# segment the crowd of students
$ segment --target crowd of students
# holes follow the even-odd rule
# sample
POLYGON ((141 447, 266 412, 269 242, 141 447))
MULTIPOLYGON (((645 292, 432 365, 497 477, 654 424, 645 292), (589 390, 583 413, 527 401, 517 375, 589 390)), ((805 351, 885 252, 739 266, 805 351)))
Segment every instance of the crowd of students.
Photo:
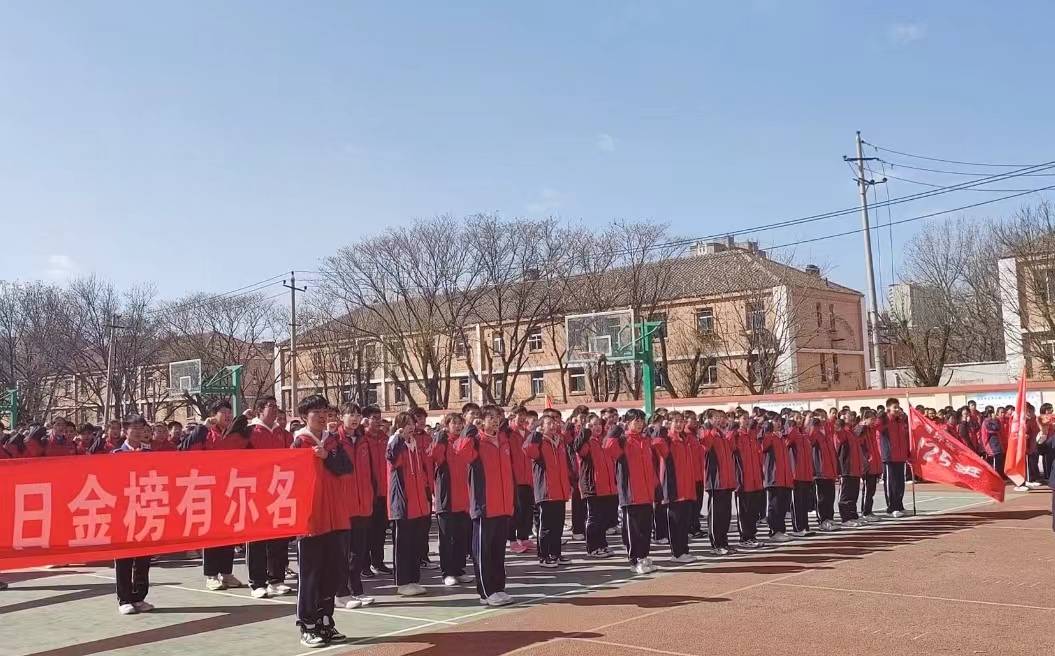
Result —
MULTIPOLYGON (((375 603, 364 583, 391 574, 399 596, 422 596, 421 571, 439 567, 444 586, 474 585, 482 605, 503 606, 514 600, 505 590, 505 555, 535 551, 540 568, 557 569, 571 561, 562 551, 569 506, 572 539, 584 540, 589 559, 615 557, 615 535, 635 575, 655 571, 651 547, 668 544, 674 563, 693 563, 690 539, 706 539, 714 556, 730 555, 729 531, 735 505, 740 550, 753 550, 811 535, 810 513, 816 513, 816 529, 825 533, 875 523, 874 498, 882 480, 886 513, 893 518, 905 517, 904 497, 910 452, 908 420, 896 398, 877 408, 814 410, 657 411, 649 418, 641 410, 592 412, 582 405, 565 417, 560 411, 468 404, 432 427, 423 408, 399 413, 390 423, 376 406, 345 405, 338 411, 323 396, 314 395, 301 400, 290 423, 274 397, 259 398, 252 410, 236 418, 225 400, 213 405, 204 423, 185 427, 176 422, 151 426, 139 415, 100 430, 62 420, 0 436, 0 458, 151 451, 259 448, 310 448, 320 461, 316 497, 307 535, 243 544, 251 596, 258 598, 291 594, 296 580, 297 622, 304 646, 319 647, 346 639, 333 622, 335 608, 355 609, 375 603), (438 564, 429 559, 429 537, 434 516, 439 530, 438 564), (298 572, 290 570, 287 555, 292 539, 297 538, 298 572), (390 528, 393 542, 393 568, 387 567, 383 551, 390 528)), ((1001 470, 1011 424, 1008 408, 978 410, 973 401, 960 410, 918 408, 1001 470)), ((1030 449, 1028 487, 1036 487, 1055 461, 1055 416, 1047 403, 1035 414, 1026 412, 1030 449)), ((147 601, 151 557, 115 561, 119 613, 131 615, 154 609, 147 601)), ((232 573, 236 546, 206 548, 202 554, 205 588, 215 590, 244 587, 232 573)))

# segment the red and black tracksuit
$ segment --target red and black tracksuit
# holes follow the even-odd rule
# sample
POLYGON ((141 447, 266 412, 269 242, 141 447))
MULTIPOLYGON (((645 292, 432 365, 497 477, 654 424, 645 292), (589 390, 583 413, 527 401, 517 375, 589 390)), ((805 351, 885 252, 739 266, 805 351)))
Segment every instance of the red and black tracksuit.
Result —
POLYGON ((375 492, 369 527, 368 542, 369 565, 378 570, 383 571, 387 570, 384 564, 384 547, 390 519, 387 513, 387 479, 388 465, 386 461, 386 453, 388 437, 383 430, 373 431, 368 430, 365 435, 370 453, 371 469, 375 492))
MULTIPOLYGON (((149 573, 153 556, 146 555, 136 557, 115 559, 114 563, 116 590, 119 606, 127 604, 134 604, 145 601, 149 588, 149 573)), ((135 449, 115 449, 111 453, 132 453, 150 450, 141 448, 135 449)))
POLYGON ((584 535, 587 511, 585 501, 582 496, 578 483, 580 473, 574 447, 577 438, 585 426, 570 421, 565 424, 563 436, 568 456, 571 487, 571 529, 573 535, 584 535))
MULTIPOLYGON (((879 431, 873 426, 869 426, 865 433, 866 444, 868 452, 865 462, 865 471, 862 482, 861 516, 868 516, 873 514, 874 498, 879 479, 883 472, 884 465, 880 457, 880 444, 879 431)), ((904 463, 900 467, 902 475, 904 479, 904 463)), ((893 509, 888 507, 888 512, 893 512, 893 509)))
POLYGON ((904 511, 905 475, 905 463, 909 461, 910 455, 908 420, 907 415, 900 413, 895 417, 892 413, 881 414, 877 431, 879 435, 878 446, 879 455, 884 467, 884 489, 887 501, 887 512, 904 511))
POLYGON ((1001 440, 1002 426, 1001 422, 992 416, 983 420, 981 426, 981 438, 986 455, 989 462, 998 473, 1003 477, 1004 455, 1004 451, 1001 440))
POLYGON ((693 464, 693 450, 684 433, 670 433, 667 428, 662 428, 657 436, 652 438, 652 447, 659 460, 659 475, 662 498, 662 503, 666 511, 672 556, 676 558, 688 552, 690 517, 695 501, 695 468, 693 464))
POLYGON ((758 520, 763 516, 765 497, 762 473, 761 448, 754 429, 739 428, 727 433, 726 438, 732 443, 736 458, 738 521, 738 527, 741 543, 755 541, 758 520))
POLYGON ((584 428, 576 440, 575 451, 579 467, 578 487, 587 507, 587 514, 585 526, 586 547, 588 553, 608 549, 606 532, 609 528, 617 525, 618 499, 615 483, 615 464, 603 447, 603 435, 596 435, 588 428, 584 428))
POLYGON ((419 451, 424 454, 424 462, 427 475, 426 494, 429 509, 425 516, 425 539, 422 544, 422 552, 420 556, 422 565, 429 563, 429 542, 428 537, 431 533, 432 517, 432 508, 434 473, 434 465, 431 458, 432 435, 423 429, 413 432, 412 438, 416 441, 419 451))
POLYGON ((793 485, 791 506, 793 531, 806 533, 809 529, 809 513, 814 497, 814 480, 812 442, 798 426, 793 426, 786 432, 786 442, 789 448, 793 472, 793 485))
MULTIPOLYGON (((269 584, 280 584, 284 581, 288 558, 289 538, 278 538, 245 543, 245 561, 249 576, 250 589, 266 588, 269 584)), ((250 437, 245 448, 256 449, 287 449, 283 434, 277 426, 267 426, 258 418, 250 422, 250 437)), ((172 446, 166 438, 163 442, 172 446)))
POLYGON ((505 556, 509 520, 514 511, 513 486, 514 479, 507 424, 503 423, 496 435, 489 435, 471 426, 456 444, 455 450, 469 462, 469 512, 473 521, 472 549, 477 591, 482 600, 498 592, 504 592, 506 583, 505 556))
POLYGON ((696 496, 690 521, 690 533, 692 537, 701 537, 702 533, 701 520, 701 512, 705 499, 705 475, 704 452, 699 435, 699 428, 689 428, 686 432, 686 437, 693 454, 693 462, 696 496))
POLYGON ((653 460, 653 452, 649 439, 641 433, 624 432, 621 426, 613 426, 604 440, 604 450, 615 463, 616 479, 620 507, 623 514, 623 540, 631 563, 636 565, 638 561, 649 556, 651 544, 651 531, 653 520, 653 505, 657 483, 656 471, 653 460))
POLYGON ((839 500, 840 520, 844 522, 858 519, 857 502, 860 489, 860 481, 865 472, 866 447, 865 442, 867 431, 865 426, 861 425, 852 429, 844 427, 836 431, 836 448, 838 459, 838 469, 841 480, 841 488, 839 500))
POLYGON ((469 454, 466 449, 458 450, 457 446, 460 435, 441 430, 434 435, 430 455, 434 469, 433 500, 439 528, 439 555, 442 577, 456 577, 464 575, 472 527, 472 522, 469 512, 469 454))
POLYGON ((763 435, 761 443, 764 481, 768 497, 768 505, 767 520, 770 536, 786 532, 786 516, 791 504, 791 494, 794 487, 794 475, 787 438, 775 432, 770 432, 763 435))
POLYGON ((731 436, 725 436, 719 430, 712 428, 700 432, 698 443, 703 456, 700 461, 704 479, 701 483, 709 493, 708 508, 708 534, 711 546, 716 549, 728 547, 728 534, 731 518, 732 494, 737 485, 735 458, 735 447, 731 436))
POLYGON ((524 442, 527 434, 516 428, 511 428, 508 435, 515 484, 514 493, 514 513, 510 522, 509 541, 528 541, 532 531, 532 522, 535 508, 534 503, 532 462, 526 455, 524 451, 524 442))
POLYGON ((388 466, 388 516, 394 523, 394 571, 396 586, 420 583, 421 544, 427 541, 427 518, 430 512, 427 496, 428 472, 426 463, 427 453, 420 448, 412 435, 405 438, 397 432, 389 440, 386 452, 388 466))
POLYGON ((567 449, 560 433, 548 438, 539 431, 535 431, 525 442, 524 449, 526 456, 533 461, 533 478, 534 498, 539 510, 539 537, 537 545, 537 551, 540 562, 560 558, 566 505, 571 496, 571 476, 567 449))
POLYGON ((819 426, 815 426, 806 434, 812 447, 814 480, 816 491, 817 509, 818 517, 821 522, 834 520, 835 490, 835 482, 838 476, 837 457, 834 439, 828 433, 826 429, 819 426))
POLYGON ((347 545, 347 577, 341 581, 337 591, 337 596, 361 596, 364 592, 360 573, 369 566, 369 541, 371 516, 373 511, 374 489, 370 448, 362 428, 358 427, 350 431, 342 425, 337 429, 340 442, 352 463, 352 472, 342 487, 347 498, 350 517, 347 545))

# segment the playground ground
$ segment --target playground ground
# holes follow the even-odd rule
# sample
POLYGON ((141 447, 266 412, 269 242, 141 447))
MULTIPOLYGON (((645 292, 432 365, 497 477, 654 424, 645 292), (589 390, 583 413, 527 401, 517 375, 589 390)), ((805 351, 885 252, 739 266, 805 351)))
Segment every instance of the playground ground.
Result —
MULTIPOLYGON (((574 563, 559 570, 542 570, 529 554, 508 559, 509 591, 520 603, 499 610, 481 607, 471 586, 445 589, 433 569, 424 573, 428 597, 398 599, 390 578, 366 583, 378 604, 367 609, 338 612, 337 624, 350 642, 312 651, 300 646, 294 624, 295 596, 254 601, 245 590, 204 591, 199 562, 168 558, 155 563, 149 600, 158 607, 153 613, 127 617, 117 615, 111 567, 82 567, 28 570, 2 574, 12 587, 0 595, 0 620, 4 627, 0 655, 62 656, 167 654, 282 656, 343 653, 430 656, 497 656, 501 654, 612 656, 811 653, 900 654, 1025 654, 1043 651, 1048 628, 1055 619, 1055 537, 1051 533, 1050 494, 1045 488, 1024 495, 1010 492, 1004 505, 952 487, 917 485, 918 516, 801 540, 774 549, 719 559, 706 555, 706 540, 692 544, 698 563, 673 567, 667 546, 653 551, 661 571, 645 576, 632 576, 624 560, 586 561, 582 542, 572 541, 566 547, 574 563)), ((234 574, 245 580, 244 566, 238 562, 234 574)))

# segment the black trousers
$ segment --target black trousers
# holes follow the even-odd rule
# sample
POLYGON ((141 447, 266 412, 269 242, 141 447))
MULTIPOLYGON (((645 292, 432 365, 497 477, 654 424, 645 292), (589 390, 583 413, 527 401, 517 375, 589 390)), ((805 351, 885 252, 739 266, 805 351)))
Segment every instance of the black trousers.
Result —
POLYGON ((208 548, 203 550, 203 572, 206 577, 213 577, 223 574, 231 574, 233 570, 234 552, 234 546, 228 546, 208 548))
POLYGON ((394 521, 394 573, 396 585, 400 586, 420 582, 421 548, 421 543, 427 539, 427 520, 425 516, 413 519, 398 519, 394 521))
POLYGON ((586 539, 586 547, 588 552, 592 552, 609 547, 606 534, 607 529, 615 524, 618 510, 618 498, 615 494, 606 496, 591 496, 586 498, 587 511, 585 531, 586 539))
POLYGON ((653 506, 653 534, 656 541, 665 540, 669 540, 669 527, 665 512, 664 505, 658 500, 653 506))
POLYGON ((283 582, 285 577, 285 564, 287 560, 288 539, 267 540, 247 543, 245 549, 245 560, 249 575, 249 584, 252 589, 263 588, 270 584, 279 584, 283 582))
POLYGON ((532 527, 532 520, 535 506, 532 485, 516 485, 514 491, 514 514, 509 524, 509 540, 527 540, 531 537, 532 527))
POLYGON ((337 596, 362 595, 364 590, 360 573, 368 566, 368 540, 370 529, 370 517, 352 517, 350 521, 350 528, 346 537, 347 551, 347 574, 342 579, 336 593, 337 596))
POLYGON ((815 484, 818 516, 820 521, 830 521, 834 520, 835 489, 835 481, 827 479, 816 479, 815 484))
POLYGON ((1046 481, 1050 478, 1053 467, 1055 467, 1055 449, 1050 444, 1038 445, 1038 450, 1041 455, 1042 473, 1042 481, 1046 481))
POLYGON ((666 504, 666 516, 668 524, 668 531, 672 556, 677 557, 688 553, 689 529, 693 504, 692 500, 683 500, 666 504))
POLYGON ((115 565, 116 590, 119 605, 130 604, 145 601, 149 588, 149 573, 151 562, 151 556, 143 556, 132 558, 118 559, 114 561, 115 565))
POLYGON ((708 498, 708 536, 712 548, 728 548, 728 534, 731 520, 732 490, 710 490, 708 498))
POLYGON ((860 488, 860 478, 855 476, 847 476, 845 475, 841 477, 841 486, 839 498, 839 513, 841 521, 857 520, 859 516, 856 509, 860 488))
POLYGON ((740 542, 756 539, 758 519, 763 515, 763 505, 765 497, 764 491, 760 490, 747 492, 738 490, 736 494, 738 507, 737 517, 740 542))
POLYGON ((439 557, 442 576, 464 576, 470 535, 471 519, 467 512, 443 512, 437 514, 437 521, 439 528, 439 557))
POLYGON ((695 484, 696 498, 693 504, 693 511, 690 520, 690 534, 695 534, 701 532, 702 528, 701 523, 701 513, 705 499, 706 488, 703 481, 697 481, 695 484))
POLYGON ((791 504, 791 495, 792 489, 784 487, 767 487, 768 501, 767 523, 769 527, 769 533, 771 536, 777 533, 786 533, 786 517, 791 504))
POLYGON ((791 504, 792 512, 792 526, 794 531, 799 532, 804 532, 809 530, 809 513, 811 504, 810 502, 814 494, 812 481, 795 481, 792 490, 791 504))
POLYGON ((905 463, 899 463, 892 462, 888 463, 884 463, 884 491, 887 503, 887 512, 901 511, 904 512, 905 474, 905 463))
POLYGON ((1027 453, 1026 457, 1027 471, 1026 481, 1031 482, 1041 482, 1040 457, 1039 453, 1033 452, 1035 453, 1027 453))
POLYGON ((376 567, 384 564, 384 549, 387 531, 389 523, 387 516, 387 501, 385 497, 375 497, 371 519, 369 537, 369 563, 376 567))
POLYGON ((537 544, 537 553, 540 561, 549 558, 558 558, 561 554, 561 544, 566 513, 564 501, 543 501, 538 504, 540 516, 539 538, 537 544))
POLYGON ((332 625, 334 610, 334 598, 341 581, 346 576, 348 531, 333 531, 317 536, 305 536, 300 539, 298 545, 298 564, 299 570, 297 608, 297 624, 302 627, 313 628, 326 617, 332 625))
POLYGON ((861 511, 861 515, 868 515, 873 514, 873 509, 875 493, 877 488, 879 476, 874 474, 867 474, 862 478, 863 484, 862 488, 861 511))
POLYGON ((572 487, 571 510, 571 526, 572 534, 577 535, 582 535, 585 533, 586 517, 586 504, 577 485, 572 487))
POLYGON ((1004 473, 1005 453, 1000 453, 988 457, 988 461, 1001 478, 1006 478, 1004 473))
POLYGON ((473 564, 477 590, 482 600, 497 592, 504 592, 506 581, 505 564, 506 542, 509 520, 508 516, 472 519, 473 534, 472 538, 473 564))
MULTIPOLYGON (((429 561, 430 537, 432 526, 432 515, 431 510, 423 518, 425 521, 425 527, 424 531, 425 537, 421 546, 421 551, 420 560, 424 563, 429 561)), ((432 500, 432 493, 426 490, 427 508, 431 509, 433 507, 432 500)))
POLYGON ((622 507, 623 527, 622 536, 631 564, 637 564, 639 560, 649 557, 651 543, 651 535, 653 524, 653 503, 644 504, 628 505, 622 507))

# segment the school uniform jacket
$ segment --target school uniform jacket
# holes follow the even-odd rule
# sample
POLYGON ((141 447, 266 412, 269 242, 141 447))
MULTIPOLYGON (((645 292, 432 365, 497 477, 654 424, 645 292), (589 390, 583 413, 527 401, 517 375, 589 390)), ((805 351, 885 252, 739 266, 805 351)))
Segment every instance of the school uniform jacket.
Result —
POLYGON ((738 428, 727 432, 727 438, 731 443, 735 451, 736 461, 737 486, 741 492, 757 492, 763 489, 763 482, 760 444, 755 435, 755 429, 742 429, 738 428))
POLYGON ((666 427, 660 429, 659 434, 652 438, 652 447, 659 460, 659 476, 663 503, 669 504, 676 502, 696 500, 695 479, 691 447, 682 433, 670 433, 666 427))
POLYGON ((576 439, 575 446, 576 457, 579 465, 579 476, 578 483, 581 496, 585 498, 594 496, 603 497, 617 494, 615 479, 615 465, 610 456, 603 448, 603 436, 594 434, 589 428, 584 428, 576 439))
POLYGON ((699 443, 703 454, 703 465, 705 469, 705 486, 707 490, 734 490, 737 486, 737 481, 735 457, 735 446, 732 434, 724 435, 717 429, 712 428, 700 431, 699 443))
POLYGON ((414 432, 412 436, 415 440, 418 448, 424 455, 424 463, 427 476, 427 481, 426 490, 431 494, 433 490, 434 476, 434 465, 431 455, 432 436, 427 430, 420 430, 414 432))
POLYGON ((838 457, 836 451, 835 441, 828 435, 826 430, 816 426, 806 435, 812 447, 814 478, 820 480, 835 480, 838 476, 838 457))
POLYGON ((981 435, 983 446, 987 455, 991 457, 1002 454, 1003 450, 1000 437, 1002 430, 1001 422, 995 418, 987 418, 983 420, 981 427, 981 435))
POLYGON ((706 477, 705 450, 699 437, 700 429, 687 429, 685 432, 685 438, 689 445, 692 456, 693 472, 694 482, 698 485, 703 485, 706 481, 706 477))
MULTIPOLYGON (((315 458, 316 480, 313 503, 308 525, 308 535, 317 536, 336 531, 341 531, 350 529, 351 507, 345 486, 346 481, 340 480, 351 476, 339 476, 325 466, 322 458, 315 458)), ((331 435, 325 431, 320 435, 315 435, 307 426, 295 432, 291 448, 312 448, 325 441, 327 450, 331 454, 341 447, 336 435, 331 435)))
MULTIPOLYGON (((337 432, 340 441, 351 461, 353 469, 350 475, 350 480, 345 482, 344 489, 348 499, 350 518, 356 518, 370 517, 373 511, 374 487, 371 468, 371 457, 369 446, 361 428, 349 431, 341 424, 337 432)), ((282 440, 282 434, 277 432, 276 437, 282 440)))
POLYGON ((881 414, 879 418, 878 430, 879 434, 879 451, 882 463, 904 463, 909 459, 910 447, 909 442, 908 419, 906 414, 902 413, 896 418, 888 414, 881 414))
POLYGON ((770 432, 763 435, 761 444, 764 482, 766 488, 774 487, 793 488, 794 474, 792 467, 791 458, 786 439, 781 435, 775 432, 770 432))
POLYGON ((879 430, 874 426, 870 426, 865 431, 863 435, 866 441, 867 451, 865 462, 865 475, 880 476, 883 472, 884 463, 881 458, 881 452, 879 430))
POLYGON ((864 427, 858 426, 853 429, 843 428, 837 431, 836 436, 839 475, 846 476, 862 477, 865 472, 865 464, 864 427))
POLYGON ((67 438, 59 438, 51 436, 44 445, 43 456, 50 457, 78 455, 78 451, 74 442, 67 438))
POLYGON ((457 441, 462 438, 458 435, 451 435, 445 430, 440 430, 434 434, 429 456, 434 468, 433 498, 435 511, 439 513, 450 512, 469 513, 469 460, 466 450, 458 451, 456 447, 457 441))
POLYGON ((509 430, 507 425, 503 424, 496 435, 488 435, 475 426, 469 426, 455 443, 454 451, 459 457, 468 462, 469 496, 469 514, 474 519, 480 519, 512 516, 514 509, 514 485, 512 461, 508 436, 509 430))
POLYGON ((387 477, 388 467, 386 460, 388 437, 383 431, 374 431, 366 430, 365 435, 370 452, 371 468, 376 498, 387 498, 387 489, 388 481, 387 477))
POLYGON ((532 461, 527 456, 524 451, 524 443, 526 439, 526 434, 518 428, 510 427, 507 438, 509 443, 515 486, 532 486, 533 482, 532 461))
POLYGON ((430 512, 426 495, 427 479, 428 475, 425 462, 426 453, 415 445, 415 449, 410 449, 405 438, 395 433, 389 440, 386 451, 386 459, 388 463, 388 516, 390 520, 409 520, 427 516, 430 512))
MULTIPOLYGON (((271 426, 266 425, 260 418, 254 418, 249 424, 250 429, 249 448, 260 449, 279 449, 288 447, 285 441, 284 430, 277 425, 271 426)), ((343 431, 343 425, 339 431, 343 431)))
POLYGON ((657 481, 656 473, 653 461, 653 451, 647 437, 640 433, 626 433, 621 426, 616 425, 610 429, 604 441, 604 450, 615 463, 617 488, 620 506, 653 504, 657 481))
POLYGON ((789 448, 793 472, 793 481, 798 482, 811 482, 814 480, 812 442, 798 426, 792 426, 786 433, 786 442, 789 448))
POLYGON ((533 462, 533 478, 534 498, 536 503, 547 501, 566 501, 571 498, 571 475, 567 449, 559 432, 554 439, 546 439, 540 431, 534 431, 524 443, 525 455, 533 462))

